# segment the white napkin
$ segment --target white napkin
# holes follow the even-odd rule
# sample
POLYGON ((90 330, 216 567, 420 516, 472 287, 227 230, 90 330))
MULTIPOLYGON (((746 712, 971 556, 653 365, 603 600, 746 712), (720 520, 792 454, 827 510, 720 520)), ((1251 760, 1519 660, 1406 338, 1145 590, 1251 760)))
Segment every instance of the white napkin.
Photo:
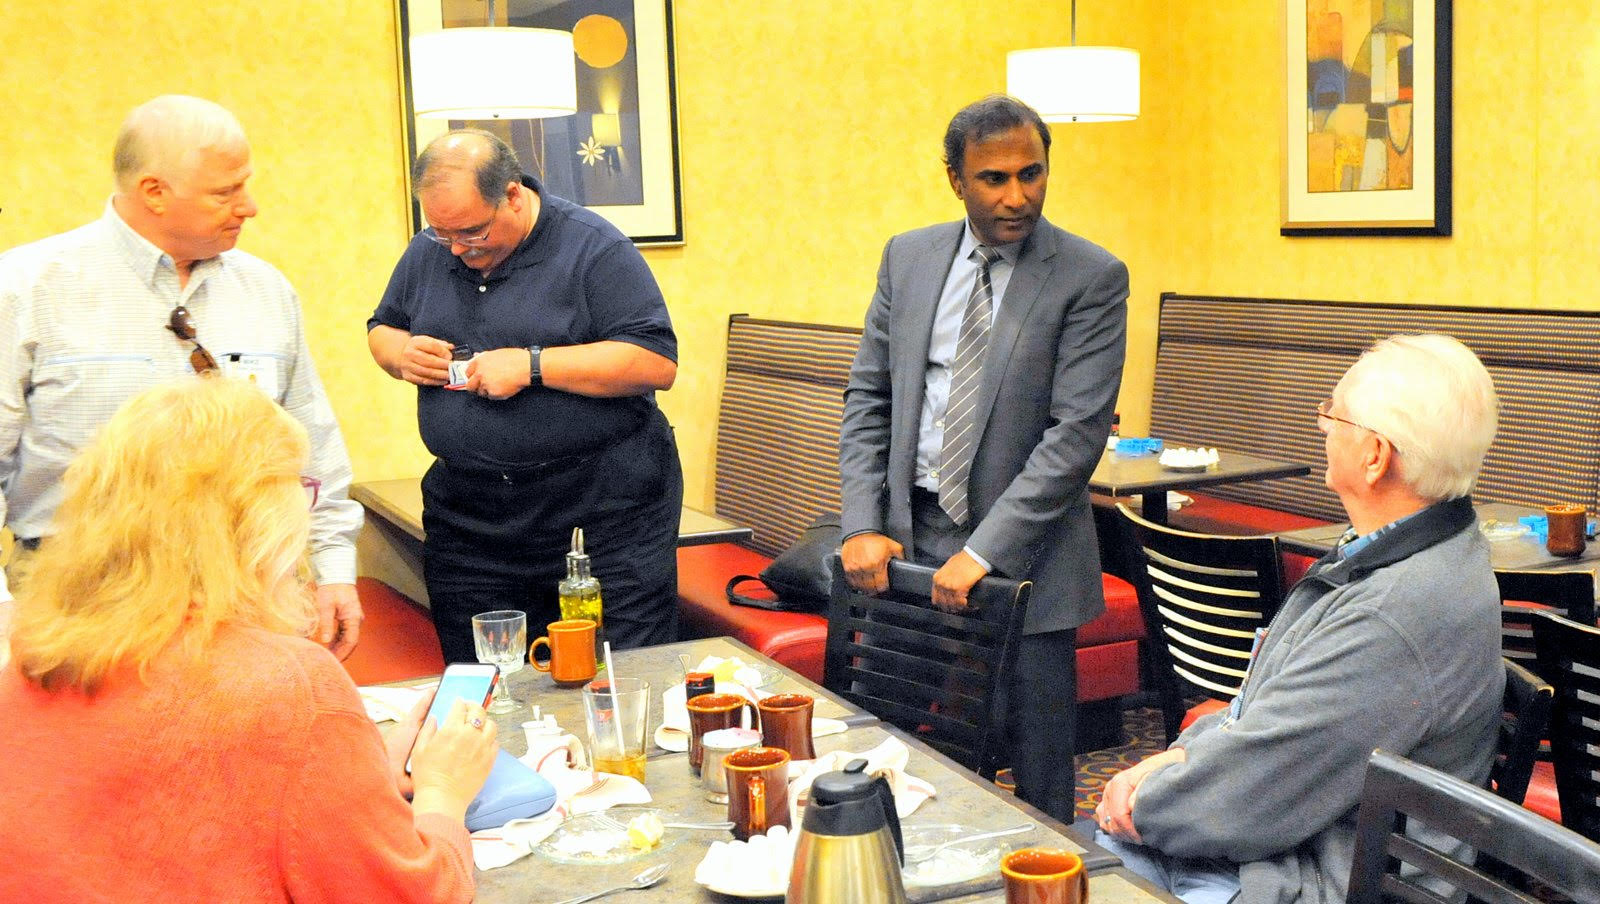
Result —
POLYGON ((1182 507, 1193 503, 1194 499, 1182 493, 1175 491, 1168 491, 1166 495, 1166 504, 1169 511, 1175 512, 1181 510, 1182 507))
POLYGON ((697 883, 722 893, 748 897, 775 897, 783 895, 787 887, 797 833, 791 833, 787 826, 773 826, 765 835, 754 835, 747 841, 714 841, 695 870, 694 878, 697 883))
POLYGON ((557 803, 549 811, 536 817, 512 820, 500 827, 481 830, 471 835, 474 862, 481 871, 496 868, 520 859, 557 829, 569 815, 601 811, 614 806, 648 804, 653 799, 643 784, 631 777, 569 768, 562 762, 553 762, 539 773, 551 782, 557 793, 557 803))
POLYGON ((359 687, 358 690, 368 716, 376 723, 388 721, 399 721, 407 715, 420 697, 437 685, 437 680, 420 685, 404 687, 391 687, 373 686, 359 687))
MULTIPOLYGON (((686 738, 690 729, 690 725, 686 703, 686 692, 684 684, 680 682, 665 689, 662 695, 663 708, 662 727, 683 733, 686 738)), ((715 692, 740 695, 753 703, 772 695, 741 683, 728 681, 717 681, 715 685, 715 692)))
POLYGON ((792 822, 798 824, 799 810, 808 796, 812 782, 823 773, 842 769, 854 759, 863 758, 867 761, 866 773, 870 775, 884 775, 888 780, 895 799, 897 814, 902 819, 912 814, 928 799, 936 795, 936 789, 926 780, 912 776, 906 772, 910 750, 903 742, 890 737, 871 750, 859 753, 841 750, 823 754, 809 764, 797 778, 791 776, 789 794, 792 822))

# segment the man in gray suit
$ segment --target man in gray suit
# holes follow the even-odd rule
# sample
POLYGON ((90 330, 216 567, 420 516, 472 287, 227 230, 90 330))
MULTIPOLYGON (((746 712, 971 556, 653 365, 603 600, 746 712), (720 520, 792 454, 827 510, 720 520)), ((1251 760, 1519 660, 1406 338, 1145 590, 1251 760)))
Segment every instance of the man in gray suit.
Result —
POLYGON ((935 567, 933 602, 942 609, 960 609, 971 586, 988 573, 1035 583, 1007 695, 1007 726, 1019 796, 1065 822, 1074 818, 1075 629, 1104 611, 1098 550, 1086 483, 1104 447, 1123 365, 1128 271, 1111 253, 1042 220, 1051 133, 1035 111, 1012 98, 995 94, 964 108, 952 119, 944 140, 949 185, 966 206, 966 219, 899 234, 887 243, 845 398, 841 440, 843 564, 852 586, 869 593, 887 588, 887 561, 901 556, 935 567))

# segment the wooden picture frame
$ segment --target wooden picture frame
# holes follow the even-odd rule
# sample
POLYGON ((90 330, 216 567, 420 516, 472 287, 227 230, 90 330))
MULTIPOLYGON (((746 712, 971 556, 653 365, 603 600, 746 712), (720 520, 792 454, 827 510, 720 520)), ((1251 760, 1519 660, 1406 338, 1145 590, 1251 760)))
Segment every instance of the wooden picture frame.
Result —
POLYGON ((1424 235, 1449 236, 1452 230, 1451 185, 1451 142, 1452 0, 1285 0, 1285 81, 1280 234, 1288 236, 1424 235))
MULTIPOLYGON (((557 29, 574 32, 579 110, 575 115, 545 119, 466 121, 417 118, 414 114, 409 46, 411 36, 450 27, 486 25, 483 0, 396 0, 407 167, 427 141, 449 129, 467 126, 493 131, 512 145, 523 165, 554 194, 594 210, 640 245, 682 245, 684 238, 680 185, 671 0, 571 0, 523 12, 515 5, 494 24, 557 29)), ((412 232, 425 226, 407 182, 412 232)), ((461 78, 471 79, 471 65, 463 65, 461 78)))

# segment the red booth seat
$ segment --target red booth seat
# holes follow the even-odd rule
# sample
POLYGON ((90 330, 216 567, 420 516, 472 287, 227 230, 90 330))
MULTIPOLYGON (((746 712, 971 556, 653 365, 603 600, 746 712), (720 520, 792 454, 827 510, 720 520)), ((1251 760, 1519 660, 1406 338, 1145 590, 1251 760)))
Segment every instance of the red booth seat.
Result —
MULTIPOLYGON (((1171 514, 1169 520, 1173 527, 1196 532, 1235 536, 1258 535, 1323 526, 1331 523, 1320 519, 1197 493, 1191 493, 1194 502, 1171 514)), ((1284 573, 1285 588, 1291 587, 1302 578, 1316 559, 1304 555, 1285 552, 1281 556, 1284 573)))
POLYGON ((364 614, 358 646, 342 664, 356 684, 364 685, 440 675, 444 667, 442 652, 428 610, 374 578, 358 578, 356 586, 364 614))
MULTIPOLYGON (((815 682, 822 683, 827 621, 821 614, 771 611, 728 603, 725 592, 727 580, 737 574, 758 574, 772 559, 734 543, 682 547, 678 551, 678 582, 681 632, 687 637, 731 636, 815 682)), ((1078 631, 1078 699, 1083 702, 1114 698, 1138 691, 1138 642, 1144 631, 1135 592, 1129 583, 1110 575, 1102 575, 1108 611, 1078 631)), ((747 585, 743 592, 748 592, 758 585, 747 585)))

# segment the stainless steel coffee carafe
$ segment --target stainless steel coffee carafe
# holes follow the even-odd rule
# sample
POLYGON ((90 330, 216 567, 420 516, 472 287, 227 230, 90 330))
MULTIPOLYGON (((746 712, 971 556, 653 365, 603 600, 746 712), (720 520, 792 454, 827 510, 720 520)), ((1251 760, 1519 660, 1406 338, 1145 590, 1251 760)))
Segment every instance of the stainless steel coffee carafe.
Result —
POLYGON ((901 874, 903 841, 891 789, 886 779, 865 775, 866 760, 856 759, 840 771, 826 773, 814 780, 805 810, 785 901, 789 904, 906 904, 901 874))

